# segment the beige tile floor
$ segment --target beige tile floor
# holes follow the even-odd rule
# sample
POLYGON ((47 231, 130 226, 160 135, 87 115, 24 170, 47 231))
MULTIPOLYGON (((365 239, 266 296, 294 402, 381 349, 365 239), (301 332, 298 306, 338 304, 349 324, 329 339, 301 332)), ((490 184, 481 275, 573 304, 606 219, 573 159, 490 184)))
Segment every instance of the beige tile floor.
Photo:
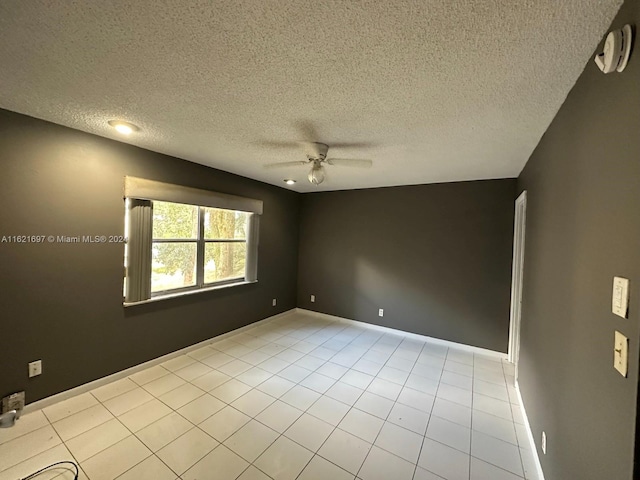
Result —
MULTIPOLYGON (((0 480, 15 480, 57 460, 72 459, 81 465, 83 479, 100 480, 197 480, 312 480, 316 479, 347 480, 503 480, 536 479, 535 468, 513 382, 513 366, 501 359, 423 340, 399 332, 382 332, 361 324, 357 325, 296 313, 262 323, 125 378, 22 417, 14 428, 0 430, 0 480)), ((70 471, 59 469, 37 478, 72 479, 70 471)))

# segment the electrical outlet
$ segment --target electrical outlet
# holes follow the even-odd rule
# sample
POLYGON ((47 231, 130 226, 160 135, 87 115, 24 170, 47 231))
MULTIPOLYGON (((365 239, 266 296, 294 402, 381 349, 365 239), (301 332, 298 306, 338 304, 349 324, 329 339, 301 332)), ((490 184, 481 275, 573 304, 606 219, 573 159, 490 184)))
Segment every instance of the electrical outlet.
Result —
POLYGON ((547 444, 547 439, 546 434, 543 430, 542 434, 542 438, 541 447, 543 454, 545 454, 546 456, 547 444))
POLYGON ((315 295, 311 295, 310 298, 310 300, 312 303, 315 302, 315 295))
POLYGON ((384 314, 384 310, 383 309, 379 309, 378 315, 380 316, 378 317, 383 317, 384 314))
POLYGON ((273 299, 272 300, 272 306, 274 306, 274 308, 277 304, 277 299, 275 298, 273 299))
POLYGON ((42 361, 40 360, 36 360, 38 361, 31 362, 28 364, 29 378, 34 377, 42 374, 42 361))

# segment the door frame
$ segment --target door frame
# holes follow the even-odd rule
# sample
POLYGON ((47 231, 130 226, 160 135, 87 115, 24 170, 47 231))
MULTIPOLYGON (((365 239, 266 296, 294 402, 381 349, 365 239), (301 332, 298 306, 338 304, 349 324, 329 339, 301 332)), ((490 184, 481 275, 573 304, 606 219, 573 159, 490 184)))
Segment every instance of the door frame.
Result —
POLYGON ((512 272, 511 302, 509 336, 508 360, 515 365, 515 376, 517 381, 518 371, 518 365, 520 349, 521 315, 524 260, 526 218, 527 192, 525 189, 516 200, 515 205, 514 232, 512 272))

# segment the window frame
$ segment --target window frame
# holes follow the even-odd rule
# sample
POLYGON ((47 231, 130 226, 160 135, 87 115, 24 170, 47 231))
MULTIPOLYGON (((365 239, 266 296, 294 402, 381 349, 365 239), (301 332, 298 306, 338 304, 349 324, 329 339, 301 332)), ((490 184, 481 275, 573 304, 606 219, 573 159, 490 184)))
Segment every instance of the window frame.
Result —
MULTIPOLYGON (((248 228, 249 217, 251 213, 242 211, 216 207, 210 207, 199 205, 190 205, 197 208, 197 234, 195 239, 159 239, 151 238, 151 249, 154 244, 163 243, 196 243, 196 258, 195 262, 196 272, 195 285, 167 289, 155 291, 151 290, 151 298, 158 298, 180 293, 185 292, 211 289, 217 287, 247 283, 246 260, 244 274, 240 277, 234 277, 212 282, 205 282, 205 245, 208 243, 244 243, 247 249, 249 248, 248 232, 245 231, 245 239, 207 239, 204 232, 205 226, 205 210, 208 208, 222 210, 235 213, 247 214, 247 224, 245 228, 248 228)), ((152 220, 151 231, 153 231, 153 212, 151 216, 152 220)), ((165 203, 180 204, 177 202, 163 202, 165 203)), ((156 201, 152 201, 152 209, 156 201)))
POLYGON ((263 211, 263 200, 242 197, 135 177, 124 176, 125 233, 123 306, 127 307, 190 294, 250 284, 258 282, 258 264, 260 221, 263 211), (196 284, 187 286, 151 292, 151 284, 154 243, 196 243, 196 284), (198 234, 196 239, 153 239, 153 205, 155 201, 161 202, 190 205, 198 208, 198 234), (245 243, 244 276, 205 283, 205 247, 207 243, 245 243), (238 212, 246 215, 245 232, 244 239, 205 238, 205 213, 207 208, 238 212))

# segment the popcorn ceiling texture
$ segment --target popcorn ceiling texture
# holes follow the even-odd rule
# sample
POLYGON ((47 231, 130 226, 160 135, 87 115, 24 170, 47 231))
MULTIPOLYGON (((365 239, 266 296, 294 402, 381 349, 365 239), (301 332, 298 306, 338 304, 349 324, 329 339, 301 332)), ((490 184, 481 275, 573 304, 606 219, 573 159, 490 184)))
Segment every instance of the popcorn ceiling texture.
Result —
POLYGON ((606 31, 622 0, 485 0, 340 1, 336 0, 110 1, 67 0, 63 2, 7 0, 0 3, 0 107, 282 186, 282 178, 298 179, 293 189, 303 192, 517 176, 606 31), (262 167, 267 163, 305 159, 302 148, 273 145, 273 141, 365 142, 363 148, 331 148, 329 156, 373 159, 375 165, 369 170, 335 166, 327 168, 327 180, 318 188, 306 182, 307 167, 267 170, 262 167), (129 120, 142 128, 138 134, 122 140, 106 123, 113 118, 129 120))

